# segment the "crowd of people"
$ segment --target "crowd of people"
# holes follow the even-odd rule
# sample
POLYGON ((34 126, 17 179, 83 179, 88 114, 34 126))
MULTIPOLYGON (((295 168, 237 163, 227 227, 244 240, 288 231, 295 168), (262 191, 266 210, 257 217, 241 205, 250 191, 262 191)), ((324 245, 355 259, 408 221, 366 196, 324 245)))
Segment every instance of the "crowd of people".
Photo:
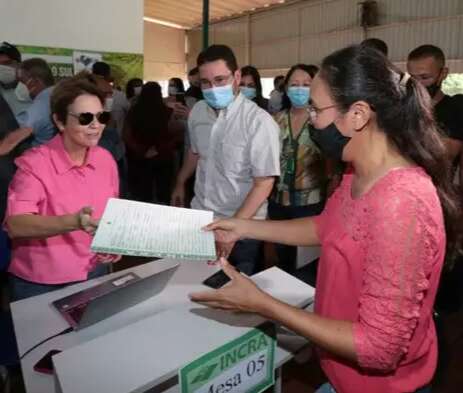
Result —
POLYGON ((108 273, 108 264, 119 261, 120 256, 91 253, 90 243, 108 199, 114 197, 212 211, 217 220, 206 228, 215 234, 218 258, 232 282, 222 289, 192 294, 192 299, 212 307, 258 313, 310 339, 319 349, 320 363, 329 380, 318 392, 429 392, 439 353, 432 310, 461 307, 461 292, 449 288, 463 287, 459 256, 460 244, 463 129, 463 95, 446 96, 441 87, 449 71, 441 48, 425 44, 409 52, 406 73, 389 62, 386 43, 377 39, 370 39, 327 55, 320 66, 299 63, 274 79, 274 89, 268 99, 263 97, 260 72, 250 64, 240 68, 232 50, 224 45, 212 45, 199 54, 196 67, 188 73, 188 90, 180 77, 170 79, 165 99, 159 82, 130 79, 124 93, 115 87, 109 64, 97 61, 92 69, 56 83, 46 61, 36 58, 22 61, 18 48, 5 42, 0 47, 0 215, 4 225, 1 233, 3 270, 7 270, 11 301, 44 293, 108 273), (275 244, 278 267, 296 275, 297 246, 321 246, 314 313, 298 309, 272 298, 246 278, 264 268, 263 242, 275 244))

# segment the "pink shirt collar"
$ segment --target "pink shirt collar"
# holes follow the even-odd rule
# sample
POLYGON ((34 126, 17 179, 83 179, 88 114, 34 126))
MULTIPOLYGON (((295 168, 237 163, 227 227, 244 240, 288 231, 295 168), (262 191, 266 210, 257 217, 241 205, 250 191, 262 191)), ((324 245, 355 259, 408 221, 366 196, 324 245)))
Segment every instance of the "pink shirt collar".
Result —
POLYGON ((59 175, 63 174, 74 168, 84 167, 88 167, 94 170, 96 168, 96 164, 95 149, 91 147, 87 149, 87 154, 83 165, 79 166, 74 162, 71 159, 65 148, 62 135, 58 134, 49 141, 48 146, 51 152, 51 159, 56 171, 59 175))

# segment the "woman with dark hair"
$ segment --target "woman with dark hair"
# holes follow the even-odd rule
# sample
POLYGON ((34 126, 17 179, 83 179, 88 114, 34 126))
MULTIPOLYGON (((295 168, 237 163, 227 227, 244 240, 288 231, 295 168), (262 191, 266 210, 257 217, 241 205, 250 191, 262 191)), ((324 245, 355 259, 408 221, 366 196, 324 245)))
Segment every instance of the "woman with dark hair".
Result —
POLYGON ((317 66, 314 65, 298 64, 291 67, 291 68, 286 75, 284 81, 284 92, 282 102, 282 110, 289 109, 292 107, 303 108, 307 108, 310 100, 310 85, 312 80, 319 70, 317 66), (303 71, 306 75, 301 74, 303 71))
POLYGON ((123 139, 126 144, 128 164, 128 174, 129 192, 133 199, 148 202, 154 202, 153 183, 155 183, 157 202, 167 204, 170 200, 171 183, 173 176, 175 151, 182 139, 181 135, 169 132, 169 124, 173 111, 163 102, 161 87, 157 82, 147 82, 143 87, 139 97, 129 111, 127 116, 123 134, 123 139))
POLYGON ((254 102, 260 107, 268 112, 268 99, 265 99, 262 94, 262 87, 260 75, 258 71, 255 67, 249 65, 241 68, 241 75, 240 90, 243 95, 254 102))
POLYGON ((12 300, 17 300, 59 289, 76 282, 99 276, 108 272, 108 266, 101 263, 117 261, 118 257, 92 253, 90 249, 93 234, 109 198, 118 196, 119 187, 116 163, 108 152, 97 145, 104 129, 110 118, 110 113, 104 110, 104 96, 94 83, 93 77, 84 73, 58 83, 51 94, 51 110, 54 122, 59 131, 49 142, 28 150, 15 161, 18 168, 9 189, 5 224, 12 243, 12 257, 9 269, 12 300))
POLYGON ((186 106, 184 85, 182 79, 176 77, 169 79, 168 84, 168 96, 164 100, 165 104, 174 111, 174 116, 176 120, 183 120, 185 123, 189 113, 189 108, 186 106))
POLYGON ((174 97, 178 94, 184 94, 185 92, 183 80, 177 77, 173 78, 169 79, 168 89, 168 93, 169 97, 174 97))
MULTIPOLYGON (((281 176, 276 180, 273 192, 269 199, 268 217, 273 220, 283 220, 318 215, 323 210, 327 180, 327 162, 320 150, 311 138, 309 130, 309 116, 308 109, 311 83, 318 69, 317 67, 303 64, 299 64, 292 67, 286 75, 284 84, 285 96, 283 110, 274 116, 275 120, 280 128, 280 160, 281 176)), ((280 244, 275 244, 278 261, 278 266, 290 273, 294 273, 296 268, 297 251, 296 247, 280 244)))
POLYGON ((397 69, 378 51, 365 47, 353 46, 335 52, 325 59, 311 86, 312 104, 309 109, 314 127, 312 136, 326 153, 351 164, 352 171, 344 175, 342 183, 329 200, 323 213, 317 217, 277 222, 230 219, 219 221, 208 226, 222 243, 240 238, 252 238, 295 245, 321 245, 322 249, 318 274, 314 312, 297 309, 271 297, 223 261, 223 267, 233 281, 220 290, 191 295, 192 299, 215 307, 260 313, 266 318, 276 321, 306 337, 320 348, 321 364, 329 380, 318 392, 361 393, 427 392, 436 367, 437 355, 437 342, 433 318, 433 306, 446 249, 452 249, 460 238, 460 208, 456 194, 452 187, 444 144, 434 122, 430 97, 420 83, 397 69))
POLYGON ((131 101, 141 93, 141 90, 143 86, 143 80, 139 78, 133 78, 128 81, 126 87, 126 96, 129 101, 131 101))

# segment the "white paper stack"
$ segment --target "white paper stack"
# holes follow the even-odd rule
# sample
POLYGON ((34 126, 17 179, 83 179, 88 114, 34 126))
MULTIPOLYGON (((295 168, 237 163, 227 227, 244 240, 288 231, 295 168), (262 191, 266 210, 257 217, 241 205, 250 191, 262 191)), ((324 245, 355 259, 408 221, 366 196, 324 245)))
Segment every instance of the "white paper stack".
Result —
POLYGON ((150 257, 166 257, 182 259, 215 260, 216 256, 214 237, 212 232, 206 232, 201 229, 213 221, 213 212, 173 207, 119 199, 109 199, 91 246, 93 252, 150 257))

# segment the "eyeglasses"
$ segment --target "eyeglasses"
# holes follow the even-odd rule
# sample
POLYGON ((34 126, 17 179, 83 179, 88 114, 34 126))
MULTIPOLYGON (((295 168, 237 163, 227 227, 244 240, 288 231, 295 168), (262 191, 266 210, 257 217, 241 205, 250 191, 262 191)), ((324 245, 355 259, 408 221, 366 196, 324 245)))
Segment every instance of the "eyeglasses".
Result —
POLYGON ((338 106, 336 104, 320 108, 315 107, 313 104, 309 104, 307 110, 312 121, 322 112, 325 110, 333 108, 338 106))
POLYGON ((78 121, 80 125, 85 126, 90 124, 96 119, 100 124, 105 125, 109 122, 111 115, 110 117, 110 112, 106 111, 102 111, 95 114, 88 112, 77 114, 69 112, 68 114, 76 118, 78 121))
POLYGON ((227 76, 219 76, 215 77, 212 81, 206 80, 204 79, 200 80, 200 85, 202 89, 208 89, 213 87, 214 86, 219 87, 227 85, 233 74, 231 74, 227 76))

